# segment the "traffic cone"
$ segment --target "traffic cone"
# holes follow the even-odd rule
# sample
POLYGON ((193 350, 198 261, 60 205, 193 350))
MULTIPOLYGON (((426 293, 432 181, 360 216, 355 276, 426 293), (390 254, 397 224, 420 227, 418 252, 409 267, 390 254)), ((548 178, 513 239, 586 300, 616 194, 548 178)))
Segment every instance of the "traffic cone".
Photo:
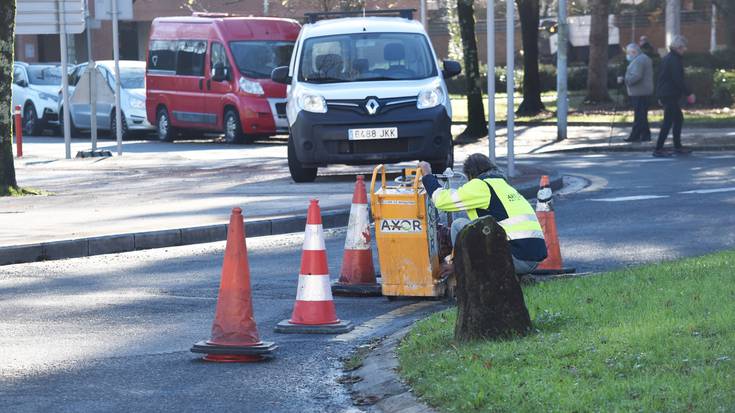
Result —
POLYGON ((556 223, 553 207, 553 195, 548 176, 543 175, 540 180, 539 189, 537 195, 536 215, 543 231, 548 253, 547 257, 531 274, 538 275, 547 275, 575 273, 575 268, 564 268, 561 255, 556 223))
POLYGON ((331 285, 333 294, 338 295, 376 296, 382 295, 380 284, 376 282, 376 275, 373 263, 366 191, 363 176, 358 175, 352 201, 342 264, 339 280, 331 285))
POLYGON ((212 338, 206 341, 200 341, 191 348, 191 352, 207 354, 203 360, 219 362, 246 362, 259 361, 271 355, 277 347, 274 343, 260 341, 253 313, 251 296, 250 275, 245 238, 242 212, 241 208, 233 208, 228 229, 228 233, 214 322, 212 326, 212 338))
POLYGON ((296 300, 291 318, 280 322, 274 330, 279 333, 342 333, 350 331, 355 327, 350 321, 341 320, 337 318, 329 281, 329 275, 327 258, 323 234, 322 222, 318 200, 311 200, 308 210, 301 264, 296 300))

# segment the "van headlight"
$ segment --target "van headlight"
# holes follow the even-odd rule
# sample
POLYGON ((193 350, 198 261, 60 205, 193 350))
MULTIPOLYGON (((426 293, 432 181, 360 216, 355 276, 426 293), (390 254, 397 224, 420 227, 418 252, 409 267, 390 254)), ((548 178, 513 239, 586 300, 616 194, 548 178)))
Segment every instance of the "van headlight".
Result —
POLYGON ((40 92, 39 95, 40 98, 45 100, 49 100, 54 102, 58 102, 58 95, 51 94, 43 92, 40 92))
POLYGON ((243 77, 239 78, 239 86, 241 91, 249 94, 258 95, 263 95, 264 93, 262 86, 257 82, 249 80, 243 77))
POLYGON ((129 102, 131 107, 137 109, 146 109, 145 102, 145 100, 137 98, 130 98, 129 102))
POLYGON ((417 109, 426 109, 435 107, 440 105, 444 103, 444 93, 440 86, 432 89, 425 90, 419 93, 417 101, 417 109))
POLYGON ((303 93, 298 95, 297 102, 299 108, 303 110, 308 112, 319 113, 327 113, 327 105, 325 100, 322 96, 315 94, 307 93, 303 93))

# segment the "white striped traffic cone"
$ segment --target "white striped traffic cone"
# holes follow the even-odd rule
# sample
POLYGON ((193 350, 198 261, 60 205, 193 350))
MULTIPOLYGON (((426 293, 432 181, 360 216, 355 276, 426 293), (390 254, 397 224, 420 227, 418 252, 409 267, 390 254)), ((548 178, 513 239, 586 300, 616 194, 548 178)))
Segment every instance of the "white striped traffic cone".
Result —
POLYGON ((381 296, 381 286, 376 281, 376 275, 373 263, 367 199, 364 179, 361 174, 357 179, 353 196, 345 243, 343 260, 339 280, 332 284, 332 292, 337 295, 381 296))
POLYGON ((280 321, 274 331, 281 333, 342 333, 350 331, 355 327, 350 321, 338 320, 330 287, 328 265, 324 240, 321 215, 317 200, 311 200, 308 211, 302 255, 301 266, 296 299, 291 319, 280 321))

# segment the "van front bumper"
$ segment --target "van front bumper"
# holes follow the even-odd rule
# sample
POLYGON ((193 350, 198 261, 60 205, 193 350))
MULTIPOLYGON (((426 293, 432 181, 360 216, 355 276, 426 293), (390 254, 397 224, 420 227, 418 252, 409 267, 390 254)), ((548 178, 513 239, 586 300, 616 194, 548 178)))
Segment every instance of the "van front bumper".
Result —
POLYGON ((347 110, 330 109, 327 113, 313 113, 301 111, 292 125, 290 130, 298 160, 306 167, 315 167, 333 164, 361 165, 421 160, 433 162, 446 160, 452 140, 451 131, 451 121, 444 106, 419 110, 413 105, 394 109, 382 114, 370 115, 347 110), (398 127, 398 139, 349 140, 349 129, 370 128, 391 128, 398 127))

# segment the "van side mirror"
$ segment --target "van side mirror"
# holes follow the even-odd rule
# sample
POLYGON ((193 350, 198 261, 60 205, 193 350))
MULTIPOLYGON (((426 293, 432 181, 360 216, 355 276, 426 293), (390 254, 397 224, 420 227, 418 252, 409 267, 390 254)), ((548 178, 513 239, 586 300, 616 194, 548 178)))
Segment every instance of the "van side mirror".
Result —
POLYGON ((276 68, 272 70, 271 76, 271 80, 277 83, 286 84, 286 85, 291 84, 292 78, 289 74, 289 66, 282 66, 276 68))
POLYGON ((461 72, 461 66, 459 62, 452 60, 443 60, 443 69, 442 74, 445 79, 451 78, 460 74, 461 72))
POLYGON ((227 75, 226 70, 223 63, 219 62, 214 64, 213 71, 212 80, 219 82, 221 82, 227 80, 227 75))
POLYGON ((20 79, 15 82, 18 86, 25 88, 28 87, 28 82, 24 79, 20 79))

